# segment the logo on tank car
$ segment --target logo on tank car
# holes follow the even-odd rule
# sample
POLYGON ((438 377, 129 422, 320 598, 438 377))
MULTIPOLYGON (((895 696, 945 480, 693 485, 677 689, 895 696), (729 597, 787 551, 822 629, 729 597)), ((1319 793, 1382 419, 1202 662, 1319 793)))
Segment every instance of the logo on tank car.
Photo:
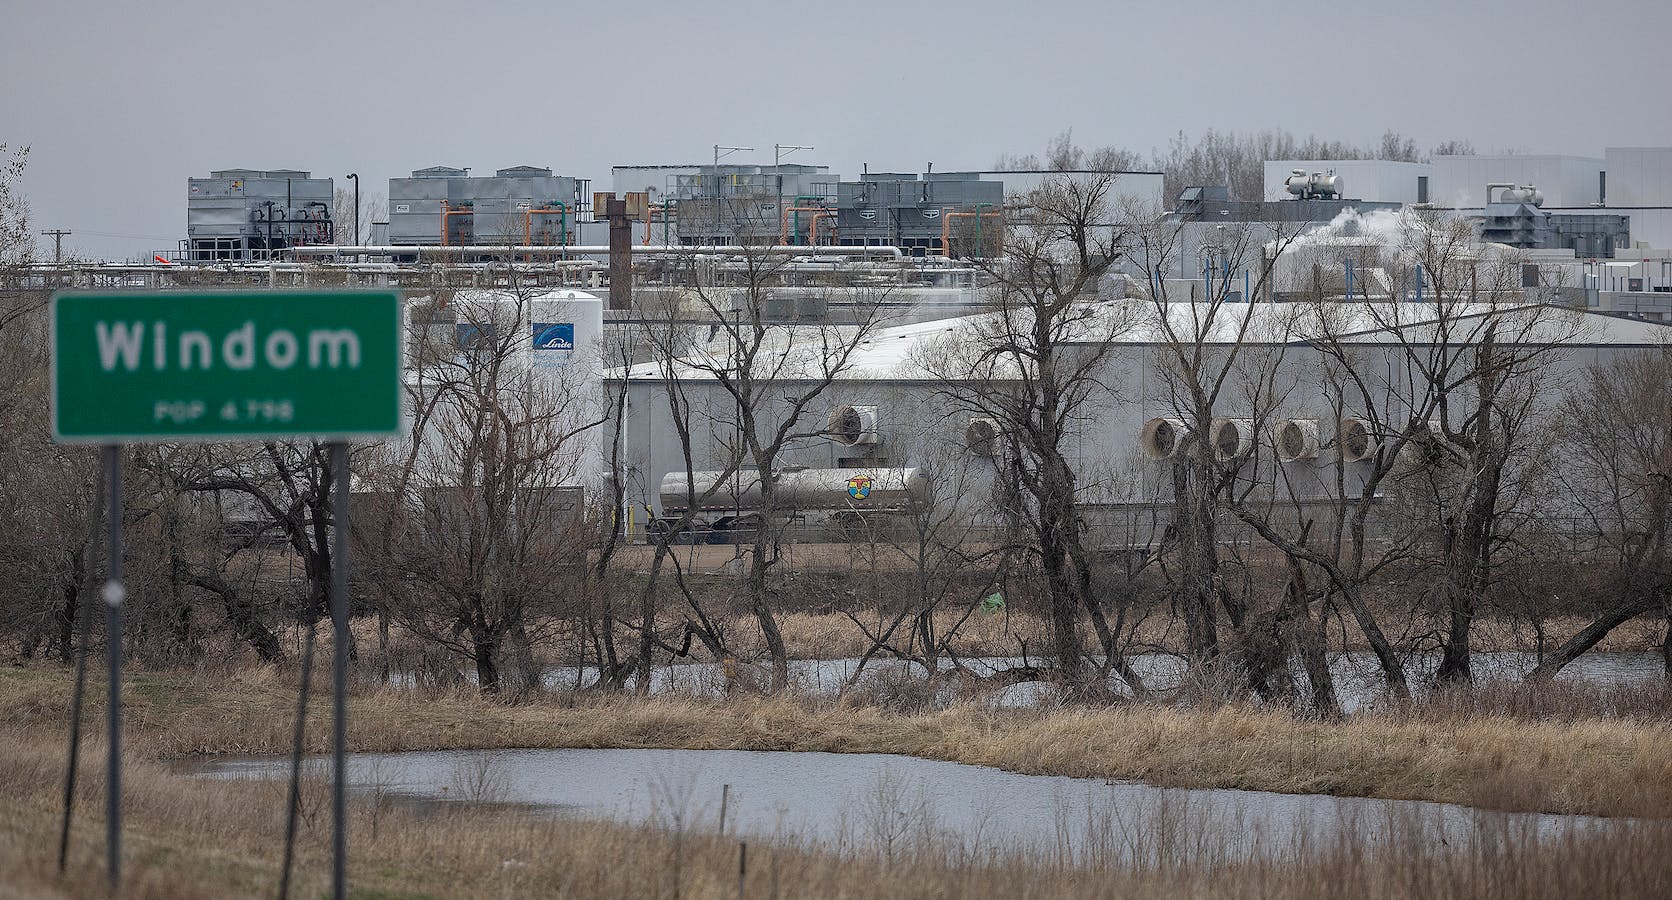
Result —
POLYGON ((858 475, 847 480, 847 489, 850 497, 854 499, 863 500, 868 498, 872 488, 873 480, 870 476, 858 475))

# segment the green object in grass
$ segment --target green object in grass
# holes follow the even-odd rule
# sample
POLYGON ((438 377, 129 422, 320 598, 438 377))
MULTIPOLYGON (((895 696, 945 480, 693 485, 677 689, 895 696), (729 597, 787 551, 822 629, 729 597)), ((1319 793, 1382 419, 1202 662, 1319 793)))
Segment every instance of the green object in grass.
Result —
POLYGON ((1005 602, 1001 593, 996 592, 985 597, 981 601, 981 607, 984 612, 990 614, 998 612, 1004 608, 1005 602))

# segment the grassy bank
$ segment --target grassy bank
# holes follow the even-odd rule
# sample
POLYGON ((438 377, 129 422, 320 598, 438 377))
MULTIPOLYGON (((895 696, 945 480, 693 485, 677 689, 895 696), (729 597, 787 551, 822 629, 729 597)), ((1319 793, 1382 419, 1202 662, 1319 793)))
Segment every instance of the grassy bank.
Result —
MULTIPOLYGON (((1282 711, 1233 706, 1194 710, 1150 705, 1009 710, 965 702, 941 711, 906 716, 871 706, 801 697, 738 697, 723 701, 665 698, 558 697, 510 706, 463 693, 436 695, 386 689, 361 692, 352 697, 352 748, 362 750, 644 747, 898 753, 1033 773, 1138 780, 1169 786, 1229 788, 1455 802, 1492 809, 1672 818, 1672 722, 1623 707, 1588 716, 1573 697, 1550 719, 1508 701, 1438 701, 1423 706, 1356 716, 1342 723, 1306 720, 1282 711)), ((289 747, 294 696, 292 684, 268 668, 209 679, 186 673, 136 673, 126 687, 127 742, 134 755, 155 761, 207 754, 282 753, 289 747)), ((0 721, 42 743, 61 739, 67 719, 69 677, 58 667, 0 669, 0 721)), ((323 697, 311 704, 310 746, 325 750, 327 711, 323 697)), ((1639 699, 1639 708, 1665 706, 1665 690, 1639 699)), ((95 716, 103 705, 96 689, 90 700, 95 716)))

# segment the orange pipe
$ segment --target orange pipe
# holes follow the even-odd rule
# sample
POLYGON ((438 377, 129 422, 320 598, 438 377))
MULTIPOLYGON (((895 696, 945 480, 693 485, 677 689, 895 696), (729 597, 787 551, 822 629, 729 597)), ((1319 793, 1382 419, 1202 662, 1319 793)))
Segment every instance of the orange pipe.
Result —
POLYGON ((447 200, 441 200, 441 246, 448 246, 448 220, 451 216, 460 215, 474 215, 474 209, 452 209, 447 200))
POLYGON ((661 212, 664 218, 664 222, 666 221, 667 209, 666 205, 649 205, 647 211, 643 243, 649 245, 652 237, 651 228, 654 219, 657 213, 661 212))
POLYGON ((950 257, 950 241, 951 219, 958 217, 1002 217, 1001 213, 997 211, 989 212, 959 212, 953 211, 949 208, 944 208, 942 212, 942 235, 943 257, 950 257))
POLYGON ((792 213, 801 212, 830 212, 830 207, 801 207, 793 206, 782 209, 780 235, 778 243, 781 245, 788 244, 789 218, 792 213))
MULTIPOLYGON (((560 207, 551 207, 549 208, 532 208, 525 211, 525 235, 524 246, 531 246, 531 226, 532 216, 536 214, 562 214, 567 215, 567 210, 560 207)), ((565 242, 569 235, 565 234, 565 242)))
MULTIPOLYGON (((809 228, 809 246, 818 246, 817 230, 819 220, 832 216, 836 213, 829 211, 822 211, 814 214, 811 218, 809 228)), ((835 231, 833 226, 832 232, 834 235, 835 231)))

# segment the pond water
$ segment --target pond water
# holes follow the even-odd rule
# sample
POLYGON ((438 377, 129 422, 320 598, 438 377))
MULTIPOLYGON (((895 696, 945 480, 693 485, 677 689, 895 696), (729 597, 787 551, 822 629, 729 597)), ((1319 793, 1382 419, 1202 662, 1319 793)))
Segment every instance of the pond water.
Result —
MULTIPOLYGON (((1373 842, 1395 832, 1455 843, 1482 829, 1515 829, 1546 836, 1566 829, 1618 827, 1618 823, 1580 817, 1494 813, 1449 804, 1223 790, 1164 789, 1138 783, 1012 773, 996 769, 894 755, 696 750, 503 750, 350 755, 349 775, 352 788, 432 801, 513 802, 553 815, 612 820, 677 829, 717 829, 725 806, 725 832, 755 839, 891 852, 916 847, 987 855, 1034 850, 1073 860, 1089 854, 1143 862, 1184 847, 1225 860, 1284 853, 1309 836, 1326 840, 1353 833, 1373 842)), ((288 761, 265 758, 214 762, 202 772, 218 778, 285 778, 288 761)), ((323 776, 324 759, 308 762, 323 776)))

